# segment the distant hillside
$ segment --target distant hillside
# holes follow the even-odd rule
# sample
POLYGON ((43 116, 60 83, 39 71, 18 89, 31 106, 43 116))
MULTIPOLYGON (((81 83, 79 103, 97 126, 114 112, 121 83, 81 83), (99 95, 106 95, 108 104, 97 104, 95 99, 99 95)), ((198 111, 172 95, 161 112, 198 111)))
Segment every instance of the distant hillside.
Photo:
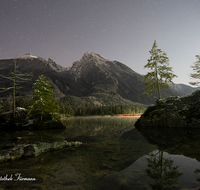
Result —
MULTIPOLYGON (((39 76, 42 75, 46 76, 54 90, 55 97, 65 100, 74 104, 74 99, 78 102, 85 101, 85 104, 92 105, 126 104, 133 104, 137 103, 146 104, 151 104, 155 102, 155 98, 142 96, 144 85, 142 81, 144 76, 137 73, 122 63, 109 60, 95 53, 85 53, 81 59, 75 62, 69 67, 65 68, 57 64, 51 59, 46 60, 42 58, 33 56, 29 53, 16 59, 17 63, 18 69, 21 73, 28 73, 32 72, 33 75, 32 80, 22 84, 23 88, 18 91, 17 95, 32 95, 32 85, 39 76)), ((172 89, 162 91, 162 97, 183 95, 195 89, 186 85, 175 85, 172 89)), ((6 76, 10 76, 10 70, 13 70, 13 64, 15 59, 5 59, 0 61, 0 73, 6 76)), ((10 86, 10 81, 1 78, 0 83, 1 88, 10 86)), ((6 92, 4 93, 0 93, 0 97, 10 96, 11 92, 6 92)))
POLYGON ((188 94, 190 94, 196 90, 200 89, 200 87, 192 87, 188 85, 182 84, 173 84, 175 85, 170 85, 170 89, 171 87, 172 89, 177 91, 180 95, 181 96, 188 94))

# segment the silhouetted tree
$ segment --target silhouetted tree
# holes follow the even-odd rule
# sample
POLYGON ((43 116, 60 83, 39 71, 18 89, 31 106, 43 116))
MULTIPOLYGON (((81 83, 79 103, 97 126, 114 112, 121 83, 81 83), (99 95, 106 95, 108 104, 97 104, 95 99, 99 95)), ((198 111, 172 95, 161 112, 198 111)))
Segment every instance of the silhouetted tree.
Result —
MULTIPOLYGON (((196 55, 195 57, 197 58, 197 61, 193 63, 194 64, 190 67, 193 68, 194 73, 191 73, 190 76, 191 77, 195 79, 200 79, 200 55, 196 55)), ((188 82, 192 85, 197 85, 198 86, 200 82, 200 81, 195 81, 197 82, 188 82)))
POLYGON ((17 89, 21 88, 19 86, 20 83, 28 81, 32 75, 30 74, 23 74, 19 73, 19 71, 17 69, 17 61, 15 57, 14 64, 14 68, 12 72, 11 70, 11 77, 8 77, 0 74, 0 78, 1 77, 8 80, 12 81, 12 86, 4 88, 0 88, 2 93, 3 92, 4 92, 12 89, 13 93, 12 95, 13 103, 13 120, 15 117, 15 112, 16 102, 15 97, 16 89, 17 89))
POLYGON ((167 54, 160 49, 157 48, 157 45, 156 40, 155 40, 151 50, 149 51, 151 55, 150 58, 149 60, 148 58, 148 62, 144 67, 144 68, 148 68, 153 71, 147 73, 144 77, 143 83, 144 81, 145 83, 145 85, 144 94, 150 96, 153 94, 153 90, 155 90, 157 94, 157 98, 160 99, 161 99, 161 95, 160 90, 162 89, 169 88, 169 83, 173 83, 172 80, 174 77, 178 77, 174 74, 173 75, 172 67, 169 67, 169 59, 167 56, 167 54))

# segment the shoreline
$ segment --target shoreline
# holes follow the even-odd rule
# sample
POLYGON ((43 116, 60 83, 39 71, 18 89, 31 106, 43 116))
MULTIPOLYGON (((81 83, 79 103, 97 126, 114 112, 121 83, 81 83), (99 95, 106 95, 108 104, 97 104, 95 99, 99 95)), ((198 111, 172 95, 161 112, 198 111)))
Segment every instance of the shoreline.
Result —
POLYGON ((108 117, 113 118, 111 117, 115 118, 113 117, 120 118, 126 118, 130 117, 128 118, 135 117, 141 117, 142 113, 141 115, 135 115, 127 114, 129 115, 124 114, 120 114, 118 115, 93 115, 79 116, 71 116, 69 117, 61 116, 61 120, 71 119, 76 118, 84 118, 89 117, 90 118, 97 117, 104 118, 102 117, 110 118, 108 117))

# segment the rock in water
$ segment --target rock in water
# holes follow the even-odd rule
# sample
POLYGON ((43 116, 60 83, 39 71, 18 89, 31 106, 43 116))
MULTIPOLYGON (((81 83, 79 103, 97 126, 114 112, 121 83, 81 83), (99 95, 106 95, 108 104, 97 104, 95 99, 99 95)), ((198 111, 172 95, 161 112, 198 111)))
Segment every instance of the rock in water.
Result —
POLYGON ((26 120, 27 110, 25 108, 17 107, 15 110, 15 123, 13 120, 13 112, 12 110, 4 113, 0 114, 0 127, 1 131, 12 130, 16 130, 22 126, 22 125, 26 123, 25 118, 26 120))
POLYGON ((45 142, 39 142, 31 144, 14 145, 14 146, 8 149, 1 149, 0 152, 0 162, 9 161, 14 160, 20 158, 24 156, 37 156, 45 152, 61 149, 65 147, 69 147, 74 146, 76 147, 81 145, 83 143, 78 141, 73 142, 61 141, 56 141, 51 143, 45 142))
POLYGON ((0 114, 0 129, 1 131, 26 130, 26 129, 33 130, 38 130, 55 129, 66 129, 65 125, 60 121, 57 121, 51 120, 40 123, 39 123, 36 121, 35 123, 34 120, 26 120, 27 114, 28 111, 24 108, 18 107, 15 109, 15 122, 13 119, 13 110, 0 114))
POLYGON ((156 101, 155 105, 151 106, 149 106, 142 116, 139 118, 135 124, 136 128, 138 129, 141 127, 181 127, 196 128, 200 128, 200 90, 198 90, 189 95, 181 97, 170 97, 156 101))

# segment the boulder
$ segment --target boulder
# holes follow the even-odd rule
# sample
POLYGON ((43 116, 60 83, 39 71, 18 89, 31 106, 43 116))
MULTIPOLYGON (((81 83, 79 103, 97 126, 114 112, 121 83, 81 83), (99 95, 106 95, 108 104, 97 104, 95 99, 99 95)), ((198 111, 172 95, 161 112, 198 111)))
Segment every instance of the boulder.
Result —
POLYGON ((28 112, 25 108, 17 107, 15 110, 15 122, 13 119, 13 110, 0 114, 0 129, 1 131, 16 130, 22 130, 26 129, 33 130, 38 130, 55 129, 66 129, 66 128, 61 121, 57 121, 51 120, 40 123, 33 119, 34 120, 26 120, 27 116, 27 112, 28 112))
POLYGON ((20 158, 24 155, 24 147, 21 145, 17 145, 19 146, 15 146, 9 149, 4 149, 0 151, 0 162, 8 161, 13 160, 20 158))
POLYGON ((15 122, 13 119, 13 110, 0 114, 0 129, 3 130, 16 130, 20 128, 20 127, 26 123, 26 119, 27 111, 25 108, 17 107, 15 110, 15 122))
POLYGON ((188 95, 181 97, 170 97, 163 99, 161 99, 156 101, 155 105, 151 106, 149 106, 142 116, 139 118, 135 124, 136 128, 145 127, 179 127, 196 128, 200 128, 200 90, 198 90, 189 95, 188 95))

